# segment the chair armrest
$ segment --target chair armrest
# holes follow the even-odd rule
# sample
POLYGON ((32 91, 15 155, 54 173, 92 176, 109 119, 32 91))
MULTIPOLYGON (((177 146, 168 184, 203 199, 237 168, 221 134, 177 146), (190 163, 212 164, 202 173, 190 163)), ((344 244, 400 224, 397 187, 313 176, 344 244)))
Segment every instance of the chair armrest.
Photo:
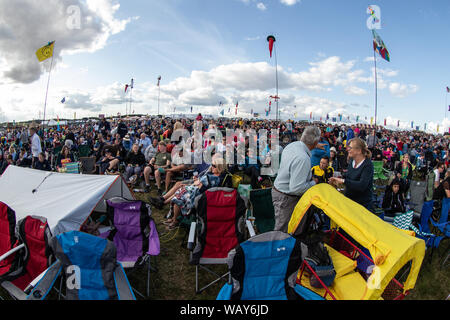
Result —
POLYGON ((9 281, 6 281, 1 284, 1 285, 11 296, 17 300, 27 300, 27 294, 26 294, 21 290, 9 281))
POLYGON ((250 220, 246 220, 246 225, 249 231, 250 236, 251 238, 255 236, 256 234, 256 233, 250 220))
POLYGON ((48 269, 47 269, 38 276, 25 288, 24 292, 30 292, 44 276, 48 269))
POLYGON ((194 248, 195 242, 196 224, 197 226, 196 222, 192 222, 191 224, 189 236, 187 246, 188 250, 192 251, 194 248))
POLYGON ((0 262, 6 259, 13 254, 18 251, 24 248, 25 248, 25 244, 22 244, 17 247, 11 250, 0 257, 0 262))

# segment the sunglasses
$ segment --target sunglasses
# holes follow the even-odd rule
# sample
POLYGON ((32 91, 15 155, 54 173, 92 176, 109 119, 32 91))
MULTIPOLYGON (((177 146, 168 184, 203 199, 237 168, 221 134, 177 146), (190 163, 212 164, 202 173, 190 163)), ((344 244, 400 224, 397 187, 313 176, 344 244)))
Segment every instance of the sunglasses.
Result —
POLYGON ((213 164, 212 167, 213 168, 217 168, 217 166, 213 164))

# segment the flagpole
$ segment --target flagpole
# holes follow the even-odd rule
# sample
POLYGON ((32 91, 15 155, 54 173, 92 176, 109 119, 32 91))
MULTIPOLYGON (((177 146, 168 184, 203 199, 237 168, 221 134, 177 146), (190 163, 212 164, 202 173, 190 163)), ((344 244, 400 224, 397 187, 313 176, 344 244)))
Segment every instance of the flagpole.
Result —
POLYGON ((378 98, 377 97, 377 70, 376 57, 376 53, 374 48, 374 55, 375 73, 375 127, 377 124, 377 102, 378 98))
POLYGON ((276 45, 274 49, 275 56, 276 74, 276 95, 277 99, 276 100, 277 106, 277 110, 276 121, 280 120, 279 119, 279 95, 278 97, 279 91, 278 75, 277 58, 277 47, 276 45))
POLYGON ((52 68, 53 64, 54 54, 52 54, 51 64, 48 77, 48 81, 47 86, 45 100, 44 108, 43 121, 43 135, 45 135, 45 125, 46 111, 48 95, 50 79, 52 68))

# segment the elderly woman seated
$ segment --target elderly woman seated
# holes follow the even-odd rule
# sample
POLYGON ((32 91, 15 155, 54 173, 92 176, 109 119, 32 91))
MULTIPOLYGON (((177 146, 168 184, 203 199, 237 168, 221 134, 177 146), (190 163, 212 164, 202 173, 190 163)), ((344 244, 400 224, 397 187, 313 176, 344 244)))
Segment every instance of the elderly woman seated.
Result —
POLYGON ((219 156, 215 156, 212 160, 212 164, 210 170, 204 175, 200 177, 194 176, 193 181, 178 182, 164 197, 158 198, 151 198, 150 200, 157 208, 161 208, 165 204, 171 204, 171 209, 172 217, 163 223, 168 226, 168 229, 171 230, 178 227, 178 223, 177 219, 181 215, 187 216, 194 205, 195 198, 203 193, 208 189, 221 186, 226 176, 225 167, 223 158, 219 156))

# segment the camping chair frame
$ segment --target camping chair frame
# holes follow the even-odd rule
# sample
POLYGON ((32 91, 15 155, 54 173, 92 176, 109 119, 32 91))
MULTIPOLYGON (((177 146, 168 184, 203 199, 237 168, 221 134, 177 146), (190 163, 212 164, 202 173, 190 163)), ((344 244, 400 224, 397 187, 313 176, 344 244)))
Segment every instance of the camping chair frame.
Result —
MULTIPOLYGON (((199 294, 205 290, 209 287, 222 280, 224 280, 231 284, 231 275, 230 271, 222 275, 218 274, 203 265, 213 265, 226 264, 225 260, 223 263, 200 263, 195 266, 196 274, 196 294, 199 294), (199 270, 200 268, 204 270, 217 277, 218 278, 202 288, 199 288, 199 270), (227 280, 224 279, 227 278, 227 280)), ((189 234, 188 242, 187 246, 188 250, 192 252, 193 248, 194 249, 197 237, 197 226, 199 223, 198 219, 197 222, 192 222, 189 234)), ((246 219, 246 226, 248 230, 250 237, 256 236, 256 234, 250 221, 246 219)))
MULTIPOLYGON (((157 267, 151 264, 151 254, 146 253, 142 256, 142 260, 140 262, 139 260, 130 265, 126 262, 120 262, 124 270, 127 275, 127 277, 132 274, 136 272, 136 271, 144 266, 147 266, 146 271, 147 271, 146 290, 146 296, 130 285, 133 291, 139 296, 144 299, 150 297, 150 288, 151 272, 158 272, 157 267)), ((111 226, 103 229, 101 233, 103 233, 114 229, 113 223, 114 222, 110 221, 111 226)), ((129 202, 130 200, 126 199, 123 197, 117 197, 129 202)), ((103 200, 106 207, 107 207, 107 200, 103 200)), ((155 265, 157 260, 155 255, 155 265)))
MULTIPOLYGON (((375 264, 372 258, 368 256, 359 248, 349 240, 341 233, 337 230, 331 230, 326 232, 330 235, 329 245, 338 251, 345 251, 352 260, 357 260, 358 262, 357 269, 366 281, 368 277, 366 271, 369 266, 375 264)), ((382 296, 386 300, 403 300, 409 293, 409 291, 403 293, 403 285, 395 278, 393 278, 386 288, 382 296)), ((319 281, 320 284, 325 291, 324 298, 325 298, 329 295, 332 300, 337 300, 328 287, 323 283, 318 275, 306 261, 303 261, 297 281, 300 286, 302 283, 302 278, 306 271, 310 274, 315 276, 319 281)), ((401 279, 409 271, 407 270, 402 274, 401 279)))

